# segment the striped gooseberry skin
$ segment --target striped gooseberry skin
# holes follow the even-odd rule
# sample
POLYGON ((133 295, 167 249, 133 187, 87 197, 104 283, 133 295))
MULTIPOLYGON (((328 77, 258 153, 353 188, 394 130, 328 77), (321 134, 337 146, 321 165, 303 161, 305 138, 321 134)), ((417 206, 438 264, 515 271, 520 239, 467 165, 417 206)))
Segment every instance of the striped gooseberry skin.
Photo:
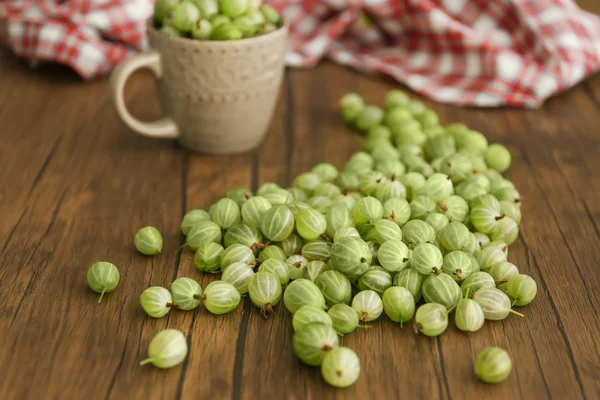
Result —
POLYGON ((305 257, 308 261, 313 261, 317 260, 327 262, 331 255, 331 251, 332 243, 325 241, 321 239, 316 240, 305 243, 301 250, 301 255, 305 257))
POLYGON ((487 383, 498 383, 503 381, 510 375, 512 368, 512 362, 507 352, 499 347, 488 347, 479 353, 475 362, 475 371, 478 377, 483 381, 487 383))
POLYGON ((222 235, 221 228, 215 223, 211 221, 202 221, 193 227, 188 233, 186 240, 186 244, 195 252, 202 244, 213 242, 217 243, 221 241, 222 235))
POLYGON ((203 296, 203 304, 206 309, 213 314, 218 315, 229 313, 235 309, 239 304, 241 300, 241 296, 237 289, 231 283, 224 281, 213 281, 206 286, 203 296))
POLYGON ((285 253, 279 246, 273 244, 266 247, 260 252, 259 257, 263 262, 271 258, 273 258, 285 262, 288 256, 285 253))
POLYGON ((261 224, 261 229, 264 235, 271 241, 282 241, 292 234, 294 227, 294 216, 287 206, 283 205, 275 205, 264 213, 261 224))
POLYGON ((302 278, 307 264, 309 263, 306 258, 300 255, 292 255, 286 259, 286 263, 288 267, 291 281, 292 280, 298 279, 302 278))
POLYGON ((411 267, 423 275, 428 275, 439 272, 441 270, 443 263, 443 257, 441 251, 434 245, 430 243, 422 243, 414 248, 411 259, 411 267))
POLYGON ((380 220, 383 216, 383 207, 380 201, 373 197, 368 196, 361 199, 357 202, 353 210, 353 218, 356 223, 367 223, 373 221, 380 220))
POLYGON ((400 198, 391 198, 384 202, 383 206, 384 210, 383 217, 392 221, 401 226, 408 222, 410 218, 411 212, 410 204, 407 200, 400 198))
POLYGON ((461 197, 456 195, 452 195, 443 199, 437 203, 437 212, 442 214, 446 216, 451 222, 464 222, 469 214, 469 207, 466 201, 461 197))
POLYGON ((285 306, 292 314, 305 305, 311 305, 322 308, 325 308, 325 300, 322 293, 316 285, 316 284, 309 280, 301 278, 291 282, 287 287, 284 293, 283 298, 285 306))
POLYGON ((331 269, 329 265, 324 262, 319 260, 314 260, 316 261, 311 261, 307 263, 302 276, 304 279, 308 279, 315 282, 318 277, 324 272, 331 269))
POLYGON ((466 252, 461 251, 453 251, 445 255, 443 258, 442 272, 443 272, 451 276, 455 280, 459 282, 465 279, 472 274, 472 265, 471 260, 466 252))
POLYGON ((429 225, 433 227, 435 232, 440 232, 438 231, 449 223, 449 219, 444 215, 439 213, 433 213, 429 215, 428 215, 426 219, 425 220, 429 225))
POLYGON ((245 187, 235 186, 226 191, 226 197, 235 201, 240 208, 248 199, 252 198, 252 191, 245 187))
POLYGON ((412 268, 407 268, 402 270, 395 275, 393 279, 393 285, 405 288, 412 294, 415 302, 416 303, 420 301, 422 297, 422 284, 425 277, 412 268))
POLYGON ((265 199, 269 201, 272 206, 290 204, 293 200, 292 194, 286 190, 282 188, 278 188, 270 191, 262 195, 265 199))
POLYGON ((329 308, 328 313, 331 318, 333 327, 337 332, 338 334, 342 335, 353 332, 359 325, 359 321, 358 316, 356 312, 353 308, 346 304, 341 303, 339 304, 334 304, 329 308))
POLYGON ((473 233, 469 231, 469 239, 468 244, 463 248, 463 252, 464 251, 471 254, 475 252, 480 250, 481 248, 477 239, 473 233))
POLYGON ((474 255, 479 264, 482 271, 489 271, 492 266, 498 263, 507 261, 507 257, 505 253, 501 248, 495 247, 485 247, 474 255))
POLYGON ((278 244, 282 249, 286 255, 286 258, 293 255, 296 255, 301 252, 301 249, 304 245, 304 241, 298 234, 292 233, 288 237, 278 244))
POLYGON ((439 274, 430 276, 424 280, 422 288, 423 297, 427 303, 435 303, 443 305, 449 311, 455 307, 462 296, 461 288, 452 277, 446 274, 440 273, 439 274))
POLYGON ((345 227, 350 227, 354 226, 354 221, 351 213, 348 207, 344 204, 335 204, 330 207, 325 216, 326 222, 326 231, 327 236, 333 238, 336 232, 345 227))
POLYGON ((409 290, 403 287, 394 286, 396 287, 391 287, 385 290, 382 297, 384 311, 391 320, 395 322, 403 323, 409 321, 413 318, 415 311, 415 301, 413 296, 409 290))
POLYGON ((369 290, 363 290, 354 296, 351 307, 357 312, 359 319, 365 323, 376 319, 383 313, 383 304, 380 296, 375 291, 369 290))
POLYGON ((167 329, 158 333, 150 342, 148 350, 148 358, 139 363, 142 365, 146 365, 147 363, 151 363, 158 368, 165 369, 173 367, 181 363, 187 355, 188 347, 186 338, 182 332, 174 329, 167 329))
POLYGON ((311 172, 304 172, 297 176, 292 183, 293 186, 302 189, 308 193, 312 193, 322 182, 318 175, 311 172))
POLYGON ((241 208, 241 216, 243 221, 247 224, 256 228, 260 228, 262 219, 264 215, 272 206, 270 202, 264 197, 260 196, 254 196, 244 203, 241 208))
POLYGON ((321 323, 327 325, 332 326, 332 320, 328 313, 324 309, 310 305, 307 305, 300 308, 293 316, 292 323, 294 331, 301 329, 308 325, 312 323, 321 323))
POLYGON ((200 303, 200 298, 202 295, 202 290, 200 284, 196 281, 190 278, 182 277, 175 280, 171 285, 170 290, 172 297, 172 301, 177 304, 179 309, 184 310, 191 310, 197 308, 200 303))
POLYGON ((480 305, 485 315, 485 319, 492 320, 502 320, 506 318, 511 311, 511 302, 508 296, 500 290, 496 288, 482 288, 473 295, 473 299, 480 305))
POLYGON ((364 274, 359 277, 358 282, 358 286, 360 290, 371 290, 376 292, 380 297, 392 284, 392 278, 389 272, 379 266, 370 266, 364 274))
POLYGON ((467 298, 463 298, 458 303, 455 310, 455 324, 461 331, 470 332, 474 332, 480 329, 483 325, 485 320, 484 313, 480 305, 474 300, 467 298))
POLYGON ((485 288, 495 288, 496 286, 494 279, 489 273, 482 271, 478 271, 473 273, 462 281, 461 288, 463 296, 466 297, 472 298, 475 293, 479 290, 485 288))
POLYGON ((313 209, 306 209, 300 211, 295 217, 296 230, 301 237, 306 240, 314 240, 324 234, 326 229, 326 217, 318 211, 313 209))
POLYGON ((290 275, 289 268, 285 262, 275 258, 271 258, 262 262, 259 267, 258 272, 268 272, 274 274, 279 280, 280 284, 285 285, 290 281, 290 275))
POLYGON ((481 269, 479 263, 474 255, 470 253, 467 253, 467 257, 469 258, 471 263, 471 267, 472 273, 479 272, 481 269))
POLYGON ((400 227, 394 222, 386 219, 380 219, 374 223, 375 237, 379 244, 383 244, 390 240, 402 240, 402 231, 400 227))
POLYGON ((394 179, 385 179, 377 188, 374 195, 381 203, 385 203, 388 200, 392 198, 406 198, 406 190, 405 186, 394 177, 394 179))
POLYGON ((419 195, 412 199, 410 204, 411 212, 411 219, 415 219, 426 220, 427 217, 435 212, 437 204, 431 197, 424 195, 419 195))
POLYGON ((470 212, 470 221, 477 230, 478 231, 483 233, 490 234, 497 227, 498 223, 503 217, 499 203, 497 204, 489 203, 491 204, 485 204, 473 206, 470 212))
POLYGON ((497 288, 506 292, 507 282, 511 277, 519 274, 518 268, 513 264, 509 262, 501 262, 491 266, 488 271, 488 272, 496 282, 496 286, 497 288))
POLYGON ((523 274, 519 274, 509 278, 507 283, 506 290, 509 297, 512 301, 512 305, 521 306, 529 305, 537 295, 537 284, 530 276, 523 274))
POLYGON ((328 182, 324 182, 317 186, 313 192, 314 197, 315 196, 323 196, 328 197, 332 199, 336 197, 341 194, 341 189, 336 185, 332 183, 328 182))
POLYGON ((408 266, 410 255, 408 247, 400 240, 388 240, 380 246, 377 254, 377 258, 381 266, 386 270, 390 272, 396 272, 402 270, 408 266))
POLYGON ((343 227, 336 231, 333 237, 334 243, 338 241, 342 238, 348 236, 360 238, 360 234, 356 228, 352 227, 343 227))
POLYGON ((247 293, 249 283, 254 273, 253 269, 247 264, 242 262, 234 262, 227 267, 223 272, 220 280, 231 283, 238 291, 241 295, 247 293))
POLYGON ((255 273, 250 281, 248 288, 248 293, 250 298, 254 305, 260 308, 266 312, 271 312, 273 306, 277 305, 281 299, 282 293, 281 283, 280 282, 276 275, 266 271, 260 271, 255 273))
POLYGON ((469 242, 470 236, 469 237, 470 232, 466 226, 460 222, 451 222, 444 227, 438 232, 437 237, 439 241, 442 245, 446 249, 450 251, 461 250, 467 246, 469 242))
POLYGON ((332 249, 331 260, 333 268, 343 273, 349 277, 357 277, 361 275, 367 270, 371 263, 372 259, 372 254, 367 244, 362 239, 354 237, 343 237, 333 244, 332 249))
POLYGON ((419 307, 415 315, 415 320, 417 328, 423 334, 430 337, 438 336, 446 330, 448 325, 448 310, 442 305, 434 303, 428 303, 419 307))
POLYGON ((352 293, 352 288, 349 279, 341 272, 334 270, 329 270, 321 273, 315 282, 317 286, 320 290, 328 306, 332 306, 336 304, 350 304, 352 293))
POLYGON ((271 182, 264 182, 258 189, 256 193, 257 196, 262 196, 267 193, 271 192, 277 189, 280 189, 280 186, 278 184, 271 182))
POLYGON ((312 366, 320 366, 326 353, 337 347, 339 342, 337 333, 332 326, 316 322, 309 324, 294 332, 293 341, 293 347, 296 355, 305 363, 312 366))
POLYGON ((426 180, 425 185, 417 190, 417 195, 425 195, 429 196, 435 200, 441 200, 446 197, 451 195, 454 193, 454 189, 452 181, 447 175, 440 173, 434 173, 426 180))
POLYGON ((234 244, 241 244, 250 247, 263 241, 262 235, 255 227, 248 225, 244 223, 240 223, 228 229, 224 236, 224 243, 225 247, 229 247, 234 244))
POLYGON ((222 198, 210 209, 209 213, 213 222, 217 224, 221 229, 226 229, 238 223, 239 223, 241 217, 240 212, 240 208, 234 200, 227 198, 222 198))
POLYGON ((234 244, 229 247, 225 249, 221 256, 221 270, 224 271, 226 270, 228 266, 235 262, 242 262, 249 265, 253 265, 255 262, 255 257, 253 251, 249 247, 239 244, 234 244))
POLYGON ((221 258, 225 248, 218 243, 210 242, 204 244, 199 247, 195 254, 194 258, 194 262, 196 267, 199 271, 213 273, 219 272, 221 268, 221 258))
POLYGON ((490 234, 491 241, 500 241, 505 242, 508 246, 514 243, 518 237, 519 233, 518 225, 511 217, 505 216, 497 222, 498 223, 494 229, 490 234))
POLYGON ((354 351, 346 347, 338 346, 326 354, 321 365, 321 373, 325 381, 332 386, 342 388, 348 387, 355 383, 360 375, 360 360, 354 351))
POLYGON ((184 235, 188 235, 189 231, 195 226, 201 222, 206 221, 211 221, 210 215, 205 211, 201 209, 195 209, 186 213, 182 220, 181 225, 181 230, 184 235))
POLYGON ((420 220, 411 220, 406 223, 402 228, 403 234, 403 241, 407 244, 409 248, 413 249, 418 245, 422 243, 430 243, 434 241, 436 236, 433 228, 429 224, 424 221, 420 220))
POLYGON ((331 182, 335 180, 339 173, 336 167, 329 163, 320 163, 312 167, 311 172, 318 176, 322 182, 331 182))
POLYGON ((116 266, 112 263, 99 261, 93 264, 89 269, 86 276, 89 287, 96 293, 102 293, 97 303, 100 303, 105 293, 112 292, 117 286, 120 280, 120 275, 116 266))
POLYGON ((358 174, 362 175, 367 173, 372 170, 374 164, 374 160, 367 152, 360 151, 353 154, 345 165, 344 168, 344 172, 349 171, 358 174))
POLYGON ((307 201, 308 197, 307 193, 303 190, 299 188, 293 187, 292 187, 287 189, 287 190, 291 195, 293 198, 295 204, 297 202, 304 203, 307 201))
POLYGON ((171 293, 165 288, 157 286, 153 286, 144 290, 140 296, 140 303, 146 314, 154 318, 161 318, 170 312, 172 302, 173 304, 171 293))

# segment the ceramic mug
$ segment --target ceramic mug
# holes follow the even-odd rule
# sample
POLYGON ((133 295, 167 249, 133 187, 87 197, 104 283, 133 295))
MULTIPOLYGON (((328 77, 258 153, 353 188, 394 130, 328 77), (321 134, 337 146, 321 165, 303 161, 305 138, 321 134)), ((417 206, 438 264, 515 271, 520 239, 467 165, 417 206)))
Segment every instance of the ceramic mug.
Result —
POLYGON ((158 138, 177 138, 183 146, 198 152, 211 153, 242 152, 256 147, 264 137, 272 118, 284 72, 284 54, 287 43, 287 30, 285 26, 275 31, 258 37, 234 41, 202 41, 176 37, 158 30, 149 22, 147 28, 150 50, 132 56, 118 65, 111 75, 112 98, 121 119, 134 131, 143 135, 158 138), (125 84, 129 76, 139 68, 149 68, 156 75, 158 94, 164 117, 158 121, 146 122, 138 120, 129 113, 125 105, 123 94, 125 84))

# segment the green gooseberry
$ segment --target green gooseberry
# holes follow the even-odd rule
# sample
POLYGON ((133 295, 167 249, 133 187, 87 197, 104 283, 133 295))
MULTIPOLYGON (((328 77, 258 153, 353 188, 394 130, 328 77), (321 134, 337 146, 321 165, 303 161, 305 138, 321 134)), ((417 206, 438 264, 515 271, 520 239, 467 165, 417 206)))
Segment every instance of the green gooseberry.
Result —
POLYGON ((501 241, 509 245, 514 243, 518 237, 519 233, 518 224, 510 217, 505 216, 498 221, 495 227, 490 234, 490 239, 493 241, 501 241))
POLYGON ((242 15, 242 16, 235 18, 232 22, 233 25, 241 31, 244 37, 251 37, 255 35, 260 27, 259 25, 254 22, 253 18, 247 15, 242 15))
POLYGON ((201 12, 201 15, 205 18, 207 18, 218 14, 219 8, 218 0, 191 0, 198 8, 201 12))
POLYGON ((371 290, 375 292, 381 297, 387 289, 391 287, 392 283, 392 278, 389 272, 379 266, 370 266, 365 273, 360 276, 357 283, 360 290, 371 290))
POLYGON ((328 261, 331 255, 331 251, 332 243, 319 239, 305 243, 301 250, 301 255, 305 257, 309 261, 317 261, 315 260, 326 262, 328 261))
POLYGON ((359 130, 364 132, 369 130, 369 129, 382 123, 384 116, 384 111, 379 107, 371 105, 367 105, 362 109, 355 122, 356 128, 359 130))
POLYGON ((474 254, 482 270, 487 272, 493 265, 498 263, 507 261, 507 257, 505 252, 501 248, 495 247, 485 247, 480 251, 474 254))
POLYGON ((269 272, 275 275, 279 280, 282 285, 287 285, 290 279, 290 273, 289 268, 286 263, 278 259, 274 258, 270 258, 262 262, 259 267, 258 272, 269 272))
POLYGON ((409 249, 401 240, 395 239, 397 240, 389 240, 382 244, 378 250, 377 254, 377 258, 382 267, 389 272, 395 272, 400 271, 408 266, 409 259, 409 249))
POLYGON ((249 247, 257 253, 262 246, 263 237, 258 229, 250 225, 244 223, 240 223, 228 229, 223 238, 225 247, 228 247, 234 244, 241 244, 249 247))
MULTIPOLYGON (((308 200, 308 196, 306 192, 303 190, 299 188, 295 187, 292 187, 287 189, 288 192, 292 197, 295 202, 299 202, 304 203, 308 200)), ((291 207, 291 204, 287 205, 291 207)))
POLYGON ((241 207, 241 217, 245 224, 252 226, 256 228, 260 228, 261 226, 262 219, 266 211, 268 211, 272 206, 270 202, 266 198, 262 196, 255 196, 248 199, 241 207))
POLYGON ((422 295, 422 284, 425 276, 419 273, 415 269, 411 268, 405 268, 396 274, 393 279, 393 285, 405 288, 411 293, 414 299, 415 303, 420 302, 422 295))
POLYGON ((167 289, 157 286, 153 286, 143 291, 140 297, 140 302, 143 309, 148 316, 155 318, 161 318, 167 314, 168 314, 171 308, 176 308, 179 306, 173 302, 171 294, 167 289))
POLYGON ((141 253, 145 255, 155 255, 161 252, 163 244, 163 240, 162 236, 159 231, 155 228, 151 226, 146 227, 142 228, 136 233, 135 238, 135 246, 137 250, 141 253))
POLYGON ((321 308, 310 305, 307 305, 300 308, 293 316, 292 323, 294 331, 299 330, 307 326, 312 323, 320 323, 325 325, 332 326, 332 320, 328 313, 321 308))
POLYGON ((210 40, 219 41, 223 41, 238 40, 243 37, 243 32, 238 28, 231 23, 222 23, 222 24, 214 26, 210 36, 210 40))
POLYGON ((449 221, 448 216, 447 218, 444 214, 438 213, 430 213, 425 220, 429 225, 433 227, 437 235, 437 232, 442 228, 447 225, 448 225, 449 221))
POLYGON ((287 190, 282 188, 275 188, 262 195, 272 206, 279 205, 290 205, 293 201, 293 197, 291 193, 287 190))
POLYGON ((461 286, 462 293, 464 297, 471 297, 479 290, 485 288, 495 288, 496 286, 494 278, 488 273, 483 271, 478 271, 473 273, 462 281, 461 286))
POLYGON ((374 160, 372 156, 365 152, 360 151, 353 154, 345 165, 343 170, 353 172, 359 175, 363 175, 369 172, 373 169, 374 164, 374 160))
POLYGON ((412 268, 419 273, 425 275, 436 274, 441 272, 443 263, 443 256, 438 247, 430 243, 421 243, 414 248, 411 259, 411 268, 412 268))
POLYGON ((353 218, 356 223, 366 223, 378 220, 383 217, 383 207, 381 203, 378 199, 369 196, 361 199, 357 202, 354 208, 353 213, 353 218))
POLYGON ((173 8, 171 16, 172 20, 173 26, 180 31, 188 33, 192 31, 193 28, 196 23, 201 17, 200 11, 193 3, 185 1, 178 4, 173 8))
POLYGON ((446 249, 450 251, 458 250, 462 250, 468 245, 470 237, 469 235, 470 233, 467 227, 463 223, 459 222, 451 222, 444 227, 438 232, 437 237, 441 245, 446 249))
POLYGON ((521 306, 529 305, 537 295, 537 284, 532 278, 527 275, 522 274, 518 274, 509 278, 506 287, 507 294, 512 301, 512 305, 521 306))
POLYGON ((156 25, 161 25, 166 16, 171 15, 175 7, 179 4, 180 0, 157 0, 154 6, 153 18, 156 25))
POLYGON ((455 193, 462 198, 467 202, 470 203, 475 199, 480 196, 487 194, 487 190, 475 181, 470 180, 466 180, 456 185, 455 189, 455 193))
POLYGON ((219 272, 221 267, 221 259, 224 249, 220 244, 211 242, 203 244, 199 247, 195 254, 194 259, 194 263, 196 267, 199 271, 213 273, 219 272))
POLYGON ((400 90, 395 89, 387 92, 385 98, 384 102, 384 106, 386 110, 391 110, 396 107, 403 106, 408 104, 410 100, 409 96, 404 92, 400 90))
POLYGON ((299 212, 295 217, 296 230, 301 237, 306 240, 314 240, 324 234, 326 229, 326 219, 324 215, 317 211, 312 209, 306 209, 299 212))
POLYGON ((294 216, 286 205, 275 205, 264 213, 261 223, 261 230, 268 239, 272 241, 283 241, 291 235, 294 229, 294 216))
POLYGON ((297 310, 306 305, 311 305, 322 308, 325 308, 325 299, 316 284, 309 280, 300 278, 293 281, 288 285, 283 295, 284 304, 290 313, 294 314, 297 310))
POLYGON ((303 190, 308 194, 311 194, 322 182, 320 178, 315 174, 311 172, 304 172, 297 176, 294 180, 292 184, 295 187, 297 187, 303 190))
POLYGON ((361 96, 355 93, 349 93, 342 97, 339 103, 341 113, 343 118, 346 123, 353 123, 355 122, 365 106, 364 101, 361 96))
POLYGON ((358 316, 355 310, 347 304, 340 303, 338 304, 333 304, 327 312, 332 320, 332 325, 338 334, 338 335, 342 335, 353 332, 359 325, 359 321, 358 316))
POLYGON ((311 261, 307 263, 302 276, 304 279, 308 279, 315 282, 318 277, 324 272, 331 269, 329 265, 324 262, 319 260, 314 260, 316 261, 311 261))
POLYGON ((394 222, 386 219, 382 219, 377 221, 373 224, 375 233, 375 238, 379 244, 383 244, 390 240, 402 240, 402 231, 398 225, 394 222))
POLYGON ((206 309, 212 314, 219 315, 228 313, 234 310, 239 304, 241 300, 241 296, 235 286, 229 282, 216 280, 207 285, 201 298, 206 309))
POLYGON ((422 174, 418 172, 409 172, 399 177, 399 179, 407 189, 407 199, 411 199, 415 197, 415 195, 421 188, 425 186, 426 182, 426 178, 422 174))
POLYGON ((472 273, 472 265, 471 261, 466 252, 456 250, 448 253, 444 256, 443 261, 442 272, 443 272, 449 275, 456 281, 461 281, 469 277, 472 273))
POLYGON ((185 34, 174 27, 166 24, 167 18, 165 18, 165 25, 162 26, 160 30, 165 33, 172 36, 179 37, 183 37, 185 34))
POLYGON ((454 136, 449 134, 445 134, 430 139, 425 143, 424 150, 427 159, 432 160, 441 157, 447 156, 452 154, 456 152, 456 147, 455 140, 454 136))
POLYGON ((172 282, 170 289, 172 300, 181 310, 191 310, 196 308, 199 306, 202 293, 201 285, 196 281, 190 278, 181 277, 172 282))
POLYGON ((221 270, 224 271, 228 268, 228 266, 236 262, 240 262, 244 263, 248 265, 254 265, 256 260, 253 251, 249 247, 239 244, 234 244, 229 247, 225 249, 221 256, 221 270))
POLYGON ((241 262, 235 262, 231 264, 223 271, 221 279, 226 282, 230 283, 237 289, 240 294, 244 294, 247 293, 250 280, 251 280, 254 273, 253 269, 248 264, 241 262))
POLYGON ((141 366, 151 363, 158 368, 165 369, 173 367, 181 363, 187 355, 188 349, 187 341, 185 335, 180 331, 173 329, 167 329, 158 333, 150 342, 148 350, 148 357, 140 362, 141 366))
POLYGON ((354 296, 352 303, 352 307, 356 312, 360 320, 364 323, 377 319, 383 313, 383 304, 380 296, 374 290, 363 290, 354 296))
POLYGON ((489 347, 478 353, 475 363, 475 371, 477 375, 483 382, 491 384, 503 382, 510 374, 512 369, 512 362, 507 352, 499 347, 489 347))
POLYGON ((219 15, 214 15, 208 18, 214 28, 218 27, 218 26, 231 23, 231 19, 224 15, 219 15))
POLYGON ((452 195, 445 198, 438 202, 436 208, 437 212, 441 213, 447 217, 450 222, 459 222, 464 223, 466 219, 469 215, 469 208, 468 203, 461 197, 456 195, 452 195))
POLYGON ((307 200, 307 204, 313 209, 323 214, 325 214, 333 204, 333 200, 331 198, 324 196, 313 196, 307 200))
POLYGON ((339 186, 347 190, 355 190, 359 188, 360 184, 360 179, 359 175, 355 172, 349 170, 345 170, 339 174, 337 179, 339 186))
MULTIPOLYGON (((249 7, 249 0, 219 0, 219 7, 221 14, 222 14, 230 18, 235 18, 240 16, 248 11, 249 7)), ((265 14, 265 18, 268 20, 265 14)))
POLYGON ((302 278, 305 270, 308 263, 308 260, 304 257, 300 255, 292 255, 286 259, 286 263, 288 267, 290 274, 290 279, 293 280, 302 278))
POLYGON ((294 332, 293 341, 293 347, 296 355, 305 363, 312 366, 319 366, 323 361, 325 354, 338 346, 338 335, 331 325, 324 324, 317 322, 313 322, 294 332))
POLYGON ((282 249, 287 257, 300 253, 302 248, 304 245, 304 240, 299 236, 295 234, 291 234, 279 244, 282 249))
POLYGON ((514 220, 519 225, 521 221, 521 210, 519 204, 512 201, 504 200, 499 202, 500 204, 502 214, 514 220))
POLYGON ((470 216, 470 220, 474 227, 480 232, 490 234, 496 229, 499 221, 506 217, 501 212, 499 203, 497 201, 496 204, 491 203, 486 205, 476 205, 471 208, 470 216))
MULTIPOLYGON (((402 162, 398 160, 392 159, 388 159, 386 160, 381 160, 377 161, 374 167, 376 171, 380 172, 388 179, 394 176, 398 177, 402 176, 405 172, 406 168, 402 162)), ((405 192, 406 195, 406 188, 404 188, 405 192)))
POLYGON ((408 222, 410 218, 411 214, 411 209, 410 205, 406 199, 400 198, 391 198, 383 203, 383 210, 384 208, 383 218, 389 219, 397 224, 397 225, 402 226, 408 222))
POLYGON ((87 273, 87 281, 90 288, 95 292, 100 294, 98 301, 99 304, 103 298, 105 293, 109 293, 116 289, 120 280, 120 275, 118 269, 114 264, 107 262, 95 262, 89 269, 87 273))
POLYGON ((218 225, 222 229, 226 229, 231 227, 239 223, 241 216, 240 209, 237 203, 233 200, 229 198, 223 198, 213 205, 209 211, 212 221, 218 225))
POLYGON ((372 196, 380 185, 383 183, 386 178, 381 172, 375 171, 370 171, 360 178, 360 192, 365 196, 372 196))
POLYGON ((215 223, 211 221, 203 221, 192 227, 187 236, 186 241, 187 246, 194 251, 197 251, 204 244, 213 242, 217 243, 221 242, 222 238, 222 232, 220 227, 215 223))
POLYGON ((419 307, 416 312, 415 317, 416 329, 426 336, 433 337, 441 335, 447 328, 448 324, 448 311, 443 305, 435 303, 428 303, 419 307))
POLYGON ((441 173, 435 173, 430 176, 426 180, 425 184, 418 189, 415 194, 418 195, 426 195, 432 198, 437 201, 446 198, 454 193, 454 189, 452 181, 449 176, 441 173))
POLYGON ((491 168, 501 173, 505 172, 510 166, 511 162, 511 155, 508 149, 504 146, 500 144, 491 144, 487 149, 484 154, 485 161, 489 168, 491 168))
POLYGON ((248 293, 250 298, 254 305, 260 308, 263 315, 266 317, 273 312, 273 308, 281 301, 282 291, 280 280, 275 274, 265 271, 259 271, 255 273, 250 281, 248 288, 248 293))
POLYGON ((264 262, 265 261, 271 258, 278 259, 276 260, 284 261, 286 260, 288 256, 286 254, 279 246, 275 245, 269 245, 262 250, 259 255, 260 260, 264 262))
POLYGON ((328 197, 332 199, 342 194, 341 189, 336 185, 330 182, 325 182, 320 184, 314 189, 313 196, 323 196, 328 197))
POLYGON ((483 288, 474 293, 473 298, 481 307, 484 313, 485 319, 492 320, 502 320, 506 318, 510 312, 523 317, 523 315, 511 309, 511 302, 508 296, 500 290, 496 288, 483 288))
POLYGON ((410 204, 411 210, 411 219, 418 219, 425 220, 431 214, 436 212, 437 203, 433 199, 428 196, 424 195, 420 195, 413 198, 410 204))
POLYGON ((210 216, 206 211, 199 209, 195 209, 186 213, 181 223, 181 230, 184 235, 188 235, 189 231, 195 226, 201 222, 206 221, 211 221, 210 216))
POLYGON ((443 158, 440 166, 439 171, 449 176, 455 184, 463 181, 467 179, 472 176, 473 172, 473 164, 470 158, 464 154, 458 153, 454 153, 443 158))
POLYGON ((500 262, 491 266, 488 270, 488 272, 496 282, 496 287, 501 290, 506 291, 507 283, 510 277, 514 276, 519 274, 518 268, 513 264, 505 261, 506 262, 500 262))
POLYGON ((345 204, 333 204, 328 210, 325 216, 326 222, 326 229, 325 233, 330 237, 334 237, 335 233, 342 228, 347 227, 351 227, 354 225, 354 221, 352 217, 352 214, 349 209, 345 204))
POLYGON ((461 288, 453 278, 446 274, 441 273, 437 274, 431 275, 424 280, 422 288, 423 297, 427 303, 435 303, 443 305, 449 311, 455 308, 462 296, 461 288))
POLYGON ((267 22, 274 25, 279 26, 281 23, 281 18, 279 14, 274 8, 270 6, 265 4, 259 8, 261 12, 264 16, 267 22))
POLYGON ((331 260, 333 269, 337 270, 345 274, 349 277, 357 277, 361 275, 367 270, 371 263, 372 259, 372 254, 367 244, 362 239, 350 236, 343 237, 333 244, 331 254, 331 260))
POLYGON ((408 322, 413 318, 415 311, 415 301, 411 292, 407 288, 397 286, 387 288, 382 296, 383 308, 385 313, 392 321, 400 323, 402 328, 404 322, 408 322))
POLYGON ((413 249, 420 244, 425 243, 431 243, 435 240, 436 236, 434 229, 430 225, 424 221, 420 220, 411 220, 404 225, 402 229, 403 235, 403 239, 409 248, 413 249))
POLYGON ((455 324, 461 331, 468 332, 474 332, 480 329, 483 325, 485 320, 484 313, 480 305, 474 300, 467 298, 462 298, 458 303, 455 310, 455 324))
POLYGON ((378 143, 374 144, 370 152, 375 162, 386 160, 399 160, 399 155, 395 146, 389 141, 379 141, 378 143))
POLYGON ((316 175, 317 175, 322 182, 333 182, 337 177, 339 173, 336 167, 331 164, 327 163, 319 163, 313 167, 311 171, 316 175))
POLYGON ((249 199, 252 197, 252 191, 245 187, 237 186, 231 187, 226 193, 226 197, 235 201, 238 205, 240 207, 249 199))
POLYGON ((256 193, 257 196, 263 196, 268 193, 271 192, 276 191, 281 188, 278 184, 271 182, 264 182, 258 189, 256 193))
POLYGON ((340 388, 344 388, 353 385, 360 375, 360 362, 358 357, 355 352, 348 348, 341 346, 337 346, 326 354, 322 361, 321 372, 324 379, 329 385, 340 388))
POLYGON ((488 142, 486 138, 482 133, 475 131, 467 131, 464 135, 456 136, 456 141, 457 149, 462 152, 474 154, 483 154, 487 150, 488 146, 488 142))
POLYGON ((320 274, 315 281, 315 283, 321 292, 328 307, 337 304, 350 304, 352 289, 349 279, 341 272, 333 270, 327 270, 320 274))

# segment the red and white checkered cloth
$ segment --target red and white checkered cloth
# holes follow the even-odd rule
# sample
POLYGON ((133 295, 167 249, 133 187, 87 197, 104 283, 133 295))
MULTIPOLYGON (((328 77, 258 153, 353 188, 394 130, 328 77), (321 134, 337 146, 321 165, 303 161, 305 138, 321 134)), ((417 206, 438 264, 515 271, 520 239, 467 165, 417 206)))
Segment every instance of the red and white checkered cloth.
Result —
POLYGON ((50 61, 68 65, 86 80, 105 75, 132 52, 146 48, 145 23, 152 13, 153 0, 7 0, 0 3, 0 39, 9 46, 16 55, 28 58, 34 65, 39 61, 50 61))
POLYGON ((416 91, 437 101, 459 105, 490 107, 498 106, 539 107, 549 96, 567 89, 600 69, 600 18, 583 11, 570 0, 279 0, 272 3, 283 15, 290 27, 291 49, 287 57, 288 65, 312 68, 322 57, 364 71, 381 73, 392 77, 416 91))

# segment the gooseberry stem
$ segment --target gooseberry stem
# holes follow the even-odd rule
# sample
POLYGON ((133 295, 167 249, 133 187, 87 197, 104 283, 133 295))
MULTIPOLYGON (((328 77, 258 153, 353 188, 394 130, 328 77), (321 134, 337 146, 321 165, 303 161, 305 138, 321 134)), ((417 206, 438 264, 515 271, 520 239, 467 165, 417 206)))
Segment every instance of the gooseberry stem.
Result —
POLYGON ((198 294, 194 294, 193 297, 194 299, 198 300, 202 300, 202 295, 198 294))
POLYGON ((167 302, 166 307, 173 308, 179 308, 179 305, 178 305, 174 303, 168 303, 167 302))
POLYGON ((495 217, 495 220, 498 221, 504 218, 505 216, 506 215, 502 214, 499 216, 495 217))
POLYGON ((524 315, 518 312, 511 309, 510 312, 517 315, 521 317, 524 317, 524 315))
POLYGON ((152 362, 156 359, 152 358, 154 357, 150 357, 150 358, 145 359, 140 362, 141 367, 142 366, 152 362))
POLYGON ((102 300, 105 293, 106 293, 106 289, 107 288, 103 289, 99 298, 98 303, 101 303, 102 300))
POLYGON ((265 319, 268 319, 271 314, 273 313, 273 309, 270 303, 267 303, 264 308, 261 308, 261 313, 265 319))

